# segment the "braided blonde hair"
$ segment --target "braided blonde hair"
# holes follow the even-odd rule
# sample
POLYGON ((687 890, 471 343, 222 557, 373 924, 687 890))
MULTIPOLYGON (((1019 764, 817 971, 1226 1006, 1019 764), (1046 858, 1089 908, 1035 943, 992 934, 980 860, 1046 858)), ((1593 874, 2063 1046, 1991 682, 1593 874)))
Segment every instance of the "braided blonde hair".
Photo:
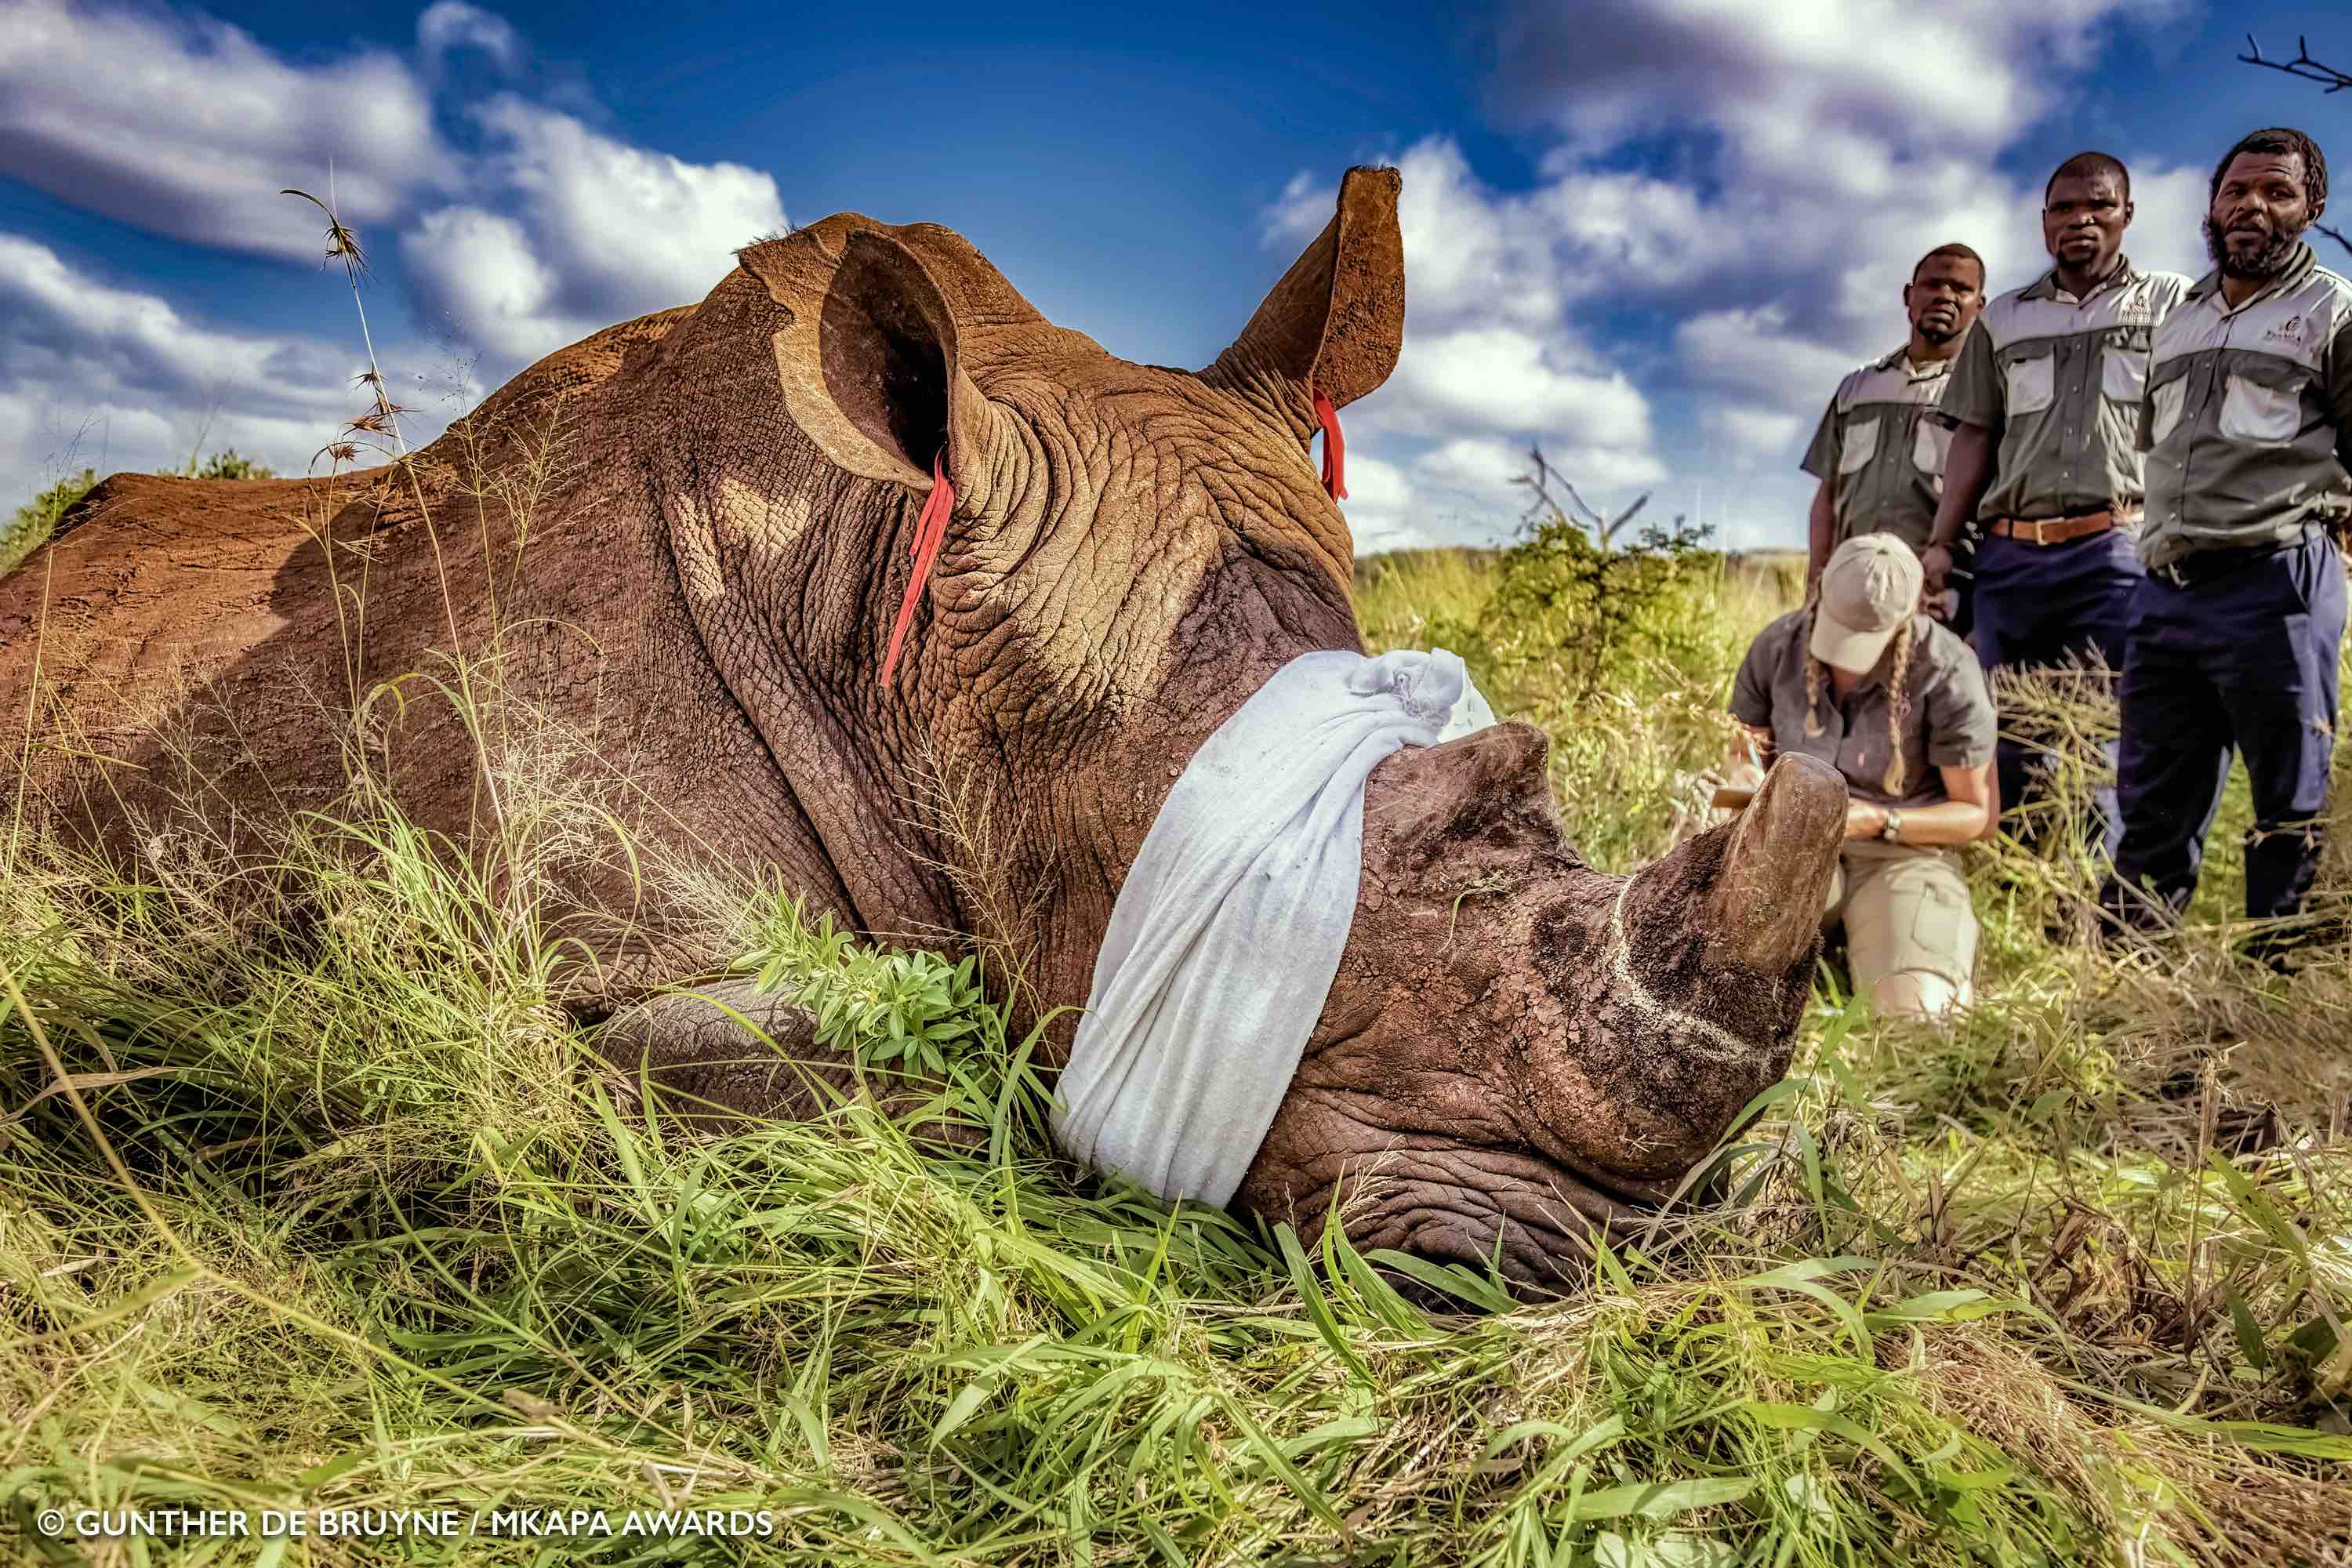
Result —
MULTIPOLYGON (((1889 762, 1881 780, 1889 795, 1901 792, 1906 773, 1904 741, 1911 702, 1908 676, 1915 650, 1916 616, 1906 616, 1878 663, 1888 691, 1889 733, 1889 762)), ((1822 734, 1821 705, 1829 666, 1811 653, 1812 636, 1819 612, 1820 596, 1818 584, 1807 602, 1802 646, 1805 663, 1806 734, 1811 737, 1822 734)))

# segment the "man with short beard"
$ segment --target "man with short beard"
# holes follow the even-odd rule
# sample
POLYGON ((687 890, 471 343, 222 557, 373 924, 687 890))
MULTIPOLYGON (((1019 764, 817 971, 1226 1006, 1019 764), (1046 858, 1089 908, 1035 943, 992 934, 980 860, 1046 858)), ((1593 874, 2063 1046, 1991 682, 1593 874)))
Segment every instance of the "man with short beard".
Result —
MULTIPOLYGON (((1807 584, 1811 588, 1835 547, 1857 534, 1877 531, 1894 534, 1916 553, 1927 544, 1943 484, 1950 426, 1935 417, 1956 353, 1982 307, 1985 269, 1981 258, 1967 245, 1948 242, 1922 257, 1902 293, 1910 329, 1906 344, 1845 375, 1826 410, 1800 466, 1820 481, 1811 510, 1807 584)), ((1964 615, 1944 616, 1937 605, 1929 608, 1959 637, 1968 634, 1964 615)))
MULTIPOLYGON (((2047 183, 2042 226, 2054 267, 2031 285, 1993 299, 1965 342, 1941 407, 1957 424, 1947 462, 1945 489, 1923 564, 1930 598, 1942 592, 1963 526, 1974 514, 1983 537, 1976 558, 1973 641, 1986 671, 2060 668, 2095 655, 2112 671, 2122 666, 2131 597, 2143 574, 2133 544, 2144 491, 2136 432, 2152 329, 2189 287, 2183 275, 2137 270, 2120 249, 2133 215, 2128 173, 2112 155, 2086 151, 2062 163, 2047 183)), ((2048 767, 2034 749, 2004 732, 1996 752, 2000 792, 2012 832, 2033 833, 2038 818, 2015 815, 2032 773, 2048 767)), ((2113 789, 2103 788, 2094 797, 2102 845, 2111 851, 2118 827, 2113 789)))
MULTIPOLYGON (((2149 574, 2137 592, 2122 689, 2121 804, 2125 826, 2107 906, 2135 924, 2153 924, 2189 902, 2234 748, 2246 758, 2255 818, 2245 853, 2246 911, 2254 920, 2283 920, 2301 913, 2318 863, 2338 700, 2338 653, 2347 615, 2345 574, 2327 525, 2344 516, 2352 439, 2352 282, 2320 265, 2303 236, 2326 210, 2326 168, 2321 150, 2301 131, 2273 127, 2243 137, 2215 168, 2204 230, 2215 268, 2157 330, 2139 437, 2147 457, 2147 523, 2138 544, 2149 574)), ((2258 949, 2274 956, 2303 933, 2273 927, 2257 936, 2258 949)))

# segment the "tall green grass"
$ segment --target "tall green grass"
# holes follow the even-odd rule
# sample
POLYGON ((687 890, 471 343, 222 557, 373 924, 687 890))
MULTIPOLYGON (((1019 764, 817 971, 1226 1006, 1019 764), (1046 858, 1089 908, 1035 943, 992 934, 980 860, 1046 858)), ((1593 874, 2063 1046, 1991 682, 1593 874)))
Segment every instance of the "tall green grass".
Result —
MULTIPOLYGON (((814 1121, 698 1138, 655 1111, 562 1005, 559 933, 531 895, 540 834, 617 836, 613 816, 563 794, 574 771, 516 765, 504 774, 497 865, 440 851, 375 793, 291 827, 263 858, 233 868, 192 844, 134 878, 27 837, 0 873, 0 1540, 24 1560, 80 1561, 34 1531, 42 1506, 767 1508, 775 1531, 751 1539, 222 1543, 210 1561, 1005 1563, 1769 1563, 2339 1561, 2351 1528, 2352 1173, 2341 1131, 2349 985, 2340 952, 2279 978, 2231 958, 2226 928, 2195 927, 2122 965, 2042 934, 2086 874, 2064 857, 1990 851, 1974 871, 1989 932, 1982 1005, 1948 1029, 1869 1019, 1824 972, 1797 1068, 1726 1142, 1724 1205, 1671 1216, 1601 1255, 1588 1288, 1558 1301, 1513 1302, 1493 1278, 1295 1239, 1196 1205, 1171 1210, 1067 1167, 1045 1135, 1047 1088, 1007 1024, 1006 979, 967 954, 867 953, 768 892, 735 889, 713 901, 713 941, 827 1016, 831 1047, 929 1086, 929 1113, 891 1121, 864 1094, 814 1121)), ((1732 662, 1794 588, 1785 570, 1717 559, 1678 586, 1685 634, 1624 686, 1572 701, 1517 665, 1475 670, 1492 697, 1549 730, 1564 817, 1596 860, 1628 866, 1697 827, 1732 662)), ((1446 554, 1371 565, 1360 593, 1368 638, 1387 647, 1477 624, 1494 562, 1446 554)))
MULTIPOLYGON (((1515 1301, 1493 1276, 1295 1236, 1084 1177, 1052 1150, 1034 1033, 1013 1033, 1021 952, 993 929, 945 953, 866 950, 781 897, 632 845, 593 750, 506 696, 497 632, 417 686, 458 704, 489 786, 490 830, 462 851, 410 823, 356 760, 350 798, 237 855, 185 824, 135 868, 97 863, 14 823, 0 842, 0 1552, 43 1562, 1416 1563, 1573 1568, 1665 1564, 2344 1562, 2352 1535, 2352 1171, 2347 1171, 2347 959, 2335 950, 2279 978, 2234 958, 2224 866, 2182 930, 2121 964, 2047 937, 2078 913, 2095 870, 2065 830, 2044 856, 1997 847, 1974 868, 1988 936, 1981 1005, 1948 1028, 1871 1020, 1824 967, 1794 1073, 1754 1104, 1717 1156, 1721 1201, 1602 1247, 1587 1286, 1559 1300, 1515 1301), (709 956, 810 1009, 854 1088, 805 1122, 689 1131, 577 1021, 565 960, 585 932, 551 889, 583 857, 639 868, 698 913, 709 956), (41 1509, 172 1505, 254 1509, 761 1508, 773 1529, 755 1537, 64 1542, 42 1535, 41 1509)), ((1369 563, 1358 588, 1370 644, 1454 646, 1500 710, 1547 730, 1562 816, 1596 864, 1631 868, 1704 826, 1730 673, 1748 637, 1796 592, 1792 565, 1689 552, 1604 559, 1560 517, 1517 553, 1423 552, 1369 563)), ((472 475, 484 558, 517 559, 562 454, 555 415, 499 475, 472 475)), ((338 470, 374 446, 425 520, 446 601, 496 587, 446 579, 440 530, 370 351, 369 405, 323 453, 338 470)), ((2004 695, 2075 738, 2060 803, 2079 812, 2100 705, 2046 684, 2004 695)), ((358 295, 359 242, 330 210, 326 249, 358 295)), ((925 821, 961 797, 941 779, 908 804, 925 821)), ((973 866, 976 908, 1018 901, 973 866)))

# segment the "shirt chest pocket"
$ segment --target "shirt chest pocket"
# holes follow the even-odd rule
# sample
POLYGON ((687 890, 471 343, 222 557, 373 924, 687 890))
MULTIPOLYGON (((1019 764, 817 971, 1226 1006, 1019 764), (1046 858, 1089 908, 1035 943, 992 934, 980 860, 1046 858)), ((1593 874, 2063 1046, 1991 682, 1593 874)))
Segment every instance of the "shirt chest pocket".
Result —
POLYGON ((2182 413, 2187 384, 2187 375, 2177 375, 2154 390, 2149 439, 2152 446, 2160 446, 2176 427, 2182 413))
POLYGON ((2011 361, 2004 369, 2006 414, 2011 416, 2039 412, 2051 406, 2054 396, 2054 355, 2047 351, 2011 361))
POLYGON ((1917 421, 1912 442, 1912 458, 1916 468, 1921 472, 1932 477, 1940 490, 1951 438, 1951 431, 1932 416, 1922 416, 1917 421))
POLYGON ((2103 395, 2110 400, 2137 404, 2143 395, 2148 374, 2149 335, 2146 329, 2125 329, 2107 337, 2101 348, 2101 379, 2103 395))
POLYGON ((2234 374, 2228 378, 2219 423, 2223 435, 2238 439, 2263 443, 2281 443, 2292 440, 2301 430, 2300 399, 2294 387, 2270 387, 2234 374))
POLYGON ((1880 416, 1850 421, 1846 426, 1840 452, 1838 470, 1842 475, 1853 473, 1866 465, 1875 453, 1879 437, 1880 416))

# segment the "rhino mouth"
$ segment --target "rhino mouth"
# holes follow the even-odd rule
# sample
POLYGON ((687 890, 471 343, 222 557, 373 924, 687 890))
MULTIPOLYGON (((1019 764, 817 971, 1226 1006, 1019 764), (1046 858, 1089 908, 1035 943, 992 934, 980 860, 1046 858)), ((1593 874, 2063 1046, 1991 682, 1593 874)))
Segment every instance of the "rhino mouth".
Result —
POLYGON ((1518 1139, 1426 1131, 1400 1133, 1375 1124, 1369 1110, 1350 1110, 1342 1096, 1316 1093, 1333 1147, 1349 1150, 1314 1163, 1290 1188, 1291 1203, 1269 1217, 1290 1222, 1309 1238, 1335 1211, 1360 1253, 1390 1249, 1484 1275, 1491 1266, 1514 1285, 1563 1289, 1581 1279, 1591 1267, 1593 1237, 1650 1221, 1671 1189, 1637 1181, 1622 1184, 1599 1180, 1518 1139))

